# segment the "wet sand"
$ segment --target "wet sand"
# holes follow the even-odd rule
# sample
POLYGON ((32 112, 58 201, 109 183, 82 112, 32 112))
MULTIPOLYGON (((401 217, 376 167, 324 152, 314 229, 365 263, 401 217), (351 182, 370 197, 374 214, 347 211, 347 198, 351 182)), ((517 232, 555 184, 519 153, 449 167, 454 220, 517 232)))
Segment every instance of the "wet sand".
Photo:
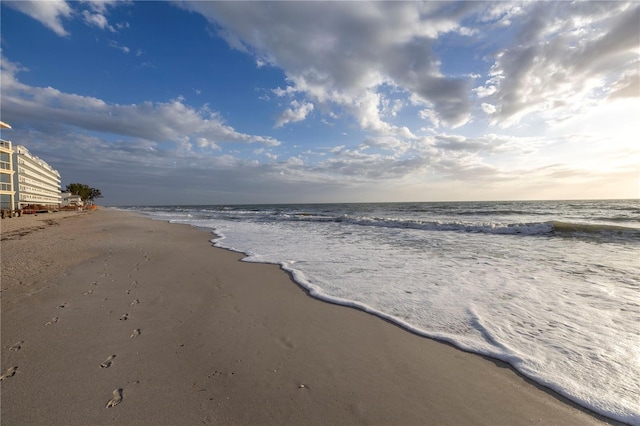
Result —
POLYGON ((584 425, 607 422, 513 372, 506 364, 462 351, 442 343, 416 336, 386 321, 354 309, 333 305, 311 298, 276 266, 241 262, 242 254, 211 247, 209 231, 155 221, 130 212, 101 209, 84 213, 56 213, 1 220, 2 235, 1 414, 2 424, 120 424, 161 425, 236 424, 309 425, 345 424, 449 425, 474 424, 501 425, 529 424, 584 425))

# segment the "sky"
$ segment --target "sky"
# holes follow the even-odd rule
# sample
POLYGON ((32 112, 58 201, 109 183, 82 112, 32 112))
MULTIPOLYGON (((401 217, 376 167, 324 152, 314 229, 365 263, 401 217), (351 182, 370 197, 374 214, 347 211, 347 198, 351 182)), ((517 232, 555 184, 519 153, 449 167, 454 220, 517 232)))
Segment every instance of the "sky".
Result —
POLYGON ((591 1, 501 2, 350 2, 68 1, 1 1, 0 6, 0 119, 13 127, 0 137, 26 147, 61 173, 63 187, 76 181, 101 190, 104 197, 97 203, 110 206, 145 205, 432 201, 640 198, 640 2, 591 1))

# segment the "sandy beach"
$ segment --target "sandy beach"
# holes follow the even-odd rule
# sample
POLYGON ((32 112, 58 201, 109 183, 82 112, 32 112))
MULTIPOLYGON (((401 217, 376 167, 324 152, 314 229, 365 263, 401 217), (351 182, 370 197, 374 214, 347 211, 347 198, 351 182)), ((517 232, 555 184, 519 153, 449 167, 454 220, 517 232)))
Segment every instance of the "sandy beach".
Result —
POLYGON ((98 424, 150 425, 245 424, 274 425, 482 425, 582 425, 611 423, 515 373, 508 365, 415 335, 365 312, 312 299, 277 266, 240 262, 241 254, 211 247, 212 234, 202 229, 150 220, 138 214, 102 208, 91 212, 54 213, 2 220, 1 415, 2 425, 43 424, 77 425, 98 424))

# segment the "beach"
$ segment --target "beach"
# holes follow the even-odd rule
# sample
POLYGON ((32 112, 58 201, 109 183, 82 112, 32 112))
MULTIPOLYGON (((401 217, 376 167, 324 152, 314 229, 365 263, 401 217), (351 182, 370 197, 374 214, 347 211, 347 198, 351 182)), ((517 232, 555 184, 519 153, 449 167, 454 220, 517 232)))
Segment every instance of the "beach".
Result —
POLYGON ((152 220, 136 213, 103 208, 89 212, 54 213, 2 220, 2 314, 1 419, 4 424, 158 424, 169 425, 222 424, 325 425, 329 424, 430 425, 486 424, 491 425, 537 424, 576 425, 611 423, 516 373, 506 363, 466 352, 440 342, 415 335, 383 319, 352 308, 335 305, 312 298, 276 265, 240 262, 244 255, 212 246, 210 230, 152 220))

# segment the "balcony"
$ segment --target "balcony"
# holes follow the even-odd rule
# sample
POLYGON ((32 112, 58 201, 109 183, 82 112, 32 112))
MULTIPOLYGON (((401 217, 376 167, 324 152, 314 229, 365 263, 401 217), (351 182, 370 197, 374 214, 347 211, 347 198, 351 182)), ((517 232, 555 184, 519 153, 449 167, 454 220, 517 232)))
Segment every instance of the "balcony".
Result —
POLYGON ((2 149, 12 151, 12 143, 9 141, 5 141, 7 140, 0 139, 0 149, 2 149))

